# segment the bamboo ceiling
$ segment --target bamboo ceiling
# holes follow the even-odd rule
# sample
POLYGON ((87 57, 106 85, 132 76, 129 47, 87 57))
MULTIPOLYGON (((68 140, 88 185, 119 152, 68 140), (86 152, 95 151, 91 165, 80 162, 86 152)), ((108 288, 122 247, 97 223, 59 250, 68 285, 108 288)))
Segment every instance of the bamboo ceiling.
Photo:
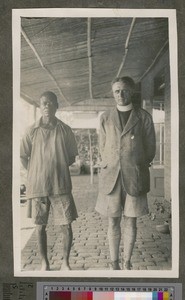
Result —
POLYGON ((168 45, 168 20, 164 18, 104 18, 22 18, 21 23, 21 96, 27 100, 38 104, 38 100, 41 93, 47 90, 51 90, 57 94, 60 104, 60 108, 69 107, 75 108, 79 106, 83 109, 83 106, 90 105, 108 104, 112 97, 111 90, 111 82, 117 75, 126 76, 131 76, 138 83, 142 77, 153 64, 162 52, 168 45))

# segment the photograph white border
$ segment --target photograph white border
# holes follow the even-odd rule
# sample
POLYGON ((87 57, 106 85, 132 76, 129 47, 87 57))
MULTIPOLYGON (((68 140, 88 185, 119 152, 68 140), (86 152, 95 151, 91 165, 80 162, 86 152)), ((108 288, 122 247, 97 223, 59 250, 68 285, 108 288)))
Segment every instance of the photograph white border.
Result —
POLYGON ((14 275, 21 277, 104 277, 108 278, 117 277, 143 278, 147 277, 156 278, 178 278, 179 274, 179 112, 178 89, 177 51, 177 34, 176 9, 106 9, 90 8, 92 9, 80 8, 71 9, 65 8, 52 8, 46 9, 42 8, 40 9, 12 9, 12 16, 13 52, 13 163, 12 196, 13 218, 13 235, 14 257, 14 275), (21 17, 70 17, 83 18, 92 17, 96 18, 105 16, 111 18, 128 17, 146 18, 155 17, 159 18, 166 17, 169 21, 169 40, 171 95, 171 124, 174 124, 171 127, 171 172, 172 220, 172 270, 144 270, 120 271, 98 270, 67 271, 63 272, 55 271, 47 271, 43 272, 35 271, 21 271, 21 254, 20 247, 21 243, 20 236, 20 232, 16 229, 20 227, 20 213, 19 204, 20 182, 19 157, 19 143, 20 131, 19 116, 20 112, 19 101, 16 100, 20 98, 20 59, 21 17))

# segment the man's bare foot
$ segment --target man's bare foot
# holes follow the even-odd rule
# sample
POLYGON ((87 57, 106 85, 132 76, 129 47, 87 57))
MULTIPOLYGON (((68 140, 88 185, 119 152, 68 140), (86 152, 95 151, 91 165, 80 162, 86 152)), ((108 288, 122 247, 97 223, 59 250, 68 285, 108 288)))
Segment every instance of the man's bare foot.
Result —
POLYGON ((41 265, 41 269, 39 270, 44 271, 49 271, 50 269, 49 262, 43 261, 42 261, 41 265))
POLYGON ((119 265, 119 261, 117 260, 115 261, 111 261, 110 265, 109 263, 110 270, 121 270, 120 266, 119 265))
POLYGON ((125 261, 123 266, 124 270, 131 270, 132 265, 131 265, 130 261, 125 261))
POLYGON ((68 263, 67 262, 63 262, 61 266, 60 270, 71 270, 71 269, 68 263))

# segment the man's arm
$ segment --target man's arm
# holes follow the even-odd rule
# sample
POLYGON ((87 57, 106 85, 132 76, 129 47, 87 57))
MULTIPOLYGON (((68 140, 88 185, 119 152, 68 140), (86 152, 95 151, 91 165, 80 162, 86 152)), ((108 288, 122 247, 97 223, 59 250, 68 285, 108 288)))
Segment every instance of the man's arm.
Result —
POLYGON ((25 169, 29 168, 28 167, 29 157, 30 159, 32 145, 29 134, 27 133, 26 133, 21 140, 20 149, 20 159, 22 164, 25 169))
POLYGON ((150 163, 152 162, 155 156, 156 150, 156 140, 154 124, 151 116, 149 115, 147 119, 146 120, 144 128, 144 145, 146 153, 147 162, 150 163))
POLYGON ((27 169, 28 165, 28 159, 21 157, 20 158, 21 162, 24 168, 27 169))
POLYGON ((100 154, 102 157, 102 153, 103 153, 106 140, 106 134, 104 126, 104 119, 102 115, 100 119, 100 123, 99 138, 99 146, 100 154))
POLYGON ((69 157, 69 166, 71 166, 75 161, 75 156, 71 157, 69 157))
POLYGON ((67 143, 68 159, 68 164, 69 166, 73 164, 75 161, 76 156, 78 155, 78 151, 76 142, 75 137, 71 129, 70 130, 68 133, 67 143))

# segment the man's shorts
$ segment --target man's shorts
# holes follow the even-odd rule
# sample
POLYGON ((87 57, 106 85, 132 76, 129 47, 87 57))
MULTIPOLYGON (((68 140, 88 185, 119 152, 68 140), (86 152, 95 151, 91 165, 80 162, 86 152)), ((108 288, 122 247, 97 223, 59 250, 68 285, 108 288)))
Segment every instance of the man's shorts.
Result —
POLYGON ((149 213, 147 199, 147 195, 145 194, 136 197, 128 195, 124 190, 123 187, 122 182, 121 175, 119 175, 114 188, 112 192, 111 193, 107 195, 101 192, 99 192, 95 209, 96 209, 96 211, 105 216, 112 217, 121 217, 122 213, 126 216, 129 217, 139 217, 145 215, 149 213))
POLYGON ((73 221, 78 217, 76 208, 73 197, 71 193, 68 194, 64 194, 45 197, 32 198, 31 201, 30 206, 31 204, 31 210, 29 206, 29 208, 31 212, 30 217, 32 217, 34 224, 39 225, 45 225, 48 223, 48 219, 50 210, 51 210, 53 217, 53 221, 54 225, 65 225, 69 224, 73 221))

